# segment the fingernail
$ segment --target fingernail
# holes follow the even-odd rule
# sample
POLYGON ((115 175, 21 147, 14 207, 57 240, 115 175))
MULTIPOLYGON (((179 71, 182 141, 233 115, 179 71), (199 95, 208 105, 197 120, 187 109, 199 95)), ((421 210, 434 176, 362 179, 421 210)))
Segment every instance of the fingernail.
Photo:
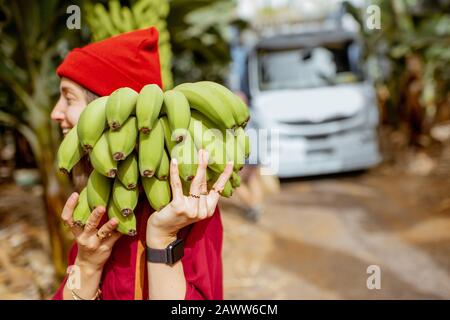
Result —
POLYGON ((176 158, 172 158, 172 164, 177 165, 178 163, 177 159, 176 158))
POLYGON ((71 202, 72 202, 76 201, 78 194, 77 192, 74 192, 70 195, 69 200, 71 202))
POLYGON ((111 222, 113 225, 117 225, 119 221, 118 220, 117 218, 113 218, 112 217, 111 222))

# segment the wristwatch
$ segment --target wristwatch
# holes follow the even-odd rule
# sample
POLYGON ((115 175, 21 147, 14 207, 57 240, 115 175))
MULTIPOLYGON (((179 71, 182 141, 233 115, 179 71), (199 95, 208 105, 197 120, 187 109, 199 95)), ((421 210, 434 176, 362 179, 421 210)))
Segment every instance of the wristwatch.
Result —
POLYGON ((146 251, 147 255, 147 261, 154 263, 164 263, 168 265, 172 265, 181 259, 184 255, 184 244, 182 239, 177 239, 171 243, 164 249, 155 249, 147 247, 146 251))

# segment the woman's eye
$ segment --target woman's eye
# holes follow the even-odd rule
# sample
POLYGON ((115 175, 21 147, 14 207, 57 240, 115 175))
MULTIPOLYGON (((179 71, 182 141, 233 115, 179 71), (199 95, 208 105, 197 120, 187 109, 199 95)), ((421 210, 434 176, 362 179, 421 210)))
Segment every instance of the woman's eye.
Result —
POLYGON ((75 100, 73 97, 66 97, 67 102, 69 105, 73 103, 75 100))

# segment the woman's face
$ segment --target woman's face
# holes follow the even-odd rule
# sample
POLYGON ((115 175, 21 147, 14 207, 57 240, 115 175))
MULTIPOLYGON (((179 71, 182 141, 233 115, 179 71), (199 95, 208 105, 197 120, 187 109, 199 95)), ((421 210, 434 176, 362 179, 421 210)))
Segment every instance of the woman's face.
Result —
POLYGON ((86 90, 76 83, 67 78, 61 78, 60 87, 60 95, 59 99, 51 113, 51 119, 59 123, 64 135, 67 134, 70 129, 75 126, 78 121, 80 114, 87 104, 86 90))

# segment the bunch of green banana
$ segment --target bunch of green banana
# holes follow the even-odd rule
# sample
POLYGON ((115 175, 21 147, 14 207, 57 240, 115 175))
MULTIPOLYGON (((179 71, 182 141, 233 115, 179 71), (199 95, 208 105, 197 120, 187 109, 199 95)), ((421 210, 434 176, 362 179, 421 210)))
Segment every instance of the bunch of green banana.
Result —
POLYGON ((74 209, 72 218, 75 225, 82 227, 86 224, 88 218, 91 212, 88 202, 87 192, 87 188, 85 188, 80 192, 76 208, 74 209))
POLYGON ((120 128, 129 117, 130 115, 135 113, 136 101, 137 101, 138 93, 132 89, 127 87, 123 87, 125 88, 120 88, 114 91, 109 97, 106 104, 106 118, 109 126, 112 130, 116 130, 120 128))
POLYGON ((139 131, 145 134, 150 132, 154 124, 160 113, 164 97, 162 90, 157 85, 153 84, 149 84, 142 88, 137 99, 136 110, 137 123, 139 131))
MULTIPOLYGON (((223 196, 227 198, 231 197, 233 192, 233 187, 231 181, 230 182, 231 179, 227 181, 223 189, 220 193, 223 196)), ((220 174, 217 173, 211 170, 209 172, 210 176, 210 180, 206 183, 208 184, 208 189, 212 189, 220 174)))
POLYGON ((169 90, 164 93, 164 100, 163 111, 167 116, 167 117, 171 131, 175 136, 175 142, 182 142, 186 137, 187 132, 189 125, 191 116, 189 103, 186 98, 180 91, 169 90))
POLYGON ((136 117, 129 117, 125 122, 122 127, 117 130, 110 130, 108 133, 108 139, 109 147, 111 155, 115 161, 123 160, 134 150, 138 133, 137 128, 136 121, 136 117))
POLYGON ((234 170, 230 178, 230 181, 233 188, 238 188, 240 186, 241 182, 241 178, 237 172, 235 171, 234 170))
POLYGON ((110 152, 109 144, 107 136, 107 133, 104 133, 97 142, 92 150, 89 155, 89 158, 94 169, 101 174, 107 176, 105 177, 113 178, 116 176, 117 170, 117 162, 113 158, 110 152))
POLYGON ((122 161, 118 164, 117 177, 124 186, 128 189, 135 189, 138 184, 139 173, 138 162, 136 154, 133 153, 127 157, 124 161, 122 161))
POLYGON ((149 202, 153 209, 159 211, 168 204, 171 200, 171 191, 169 183, 167 180, 159 180, 154 176, 149 178, 145 177, 142 178, 142 184, 146 195, 149 202))
POLYGON ((187 181, 191 181, 195 176, 197 170, 198 162, 198 151, 192 138, 190 135, 187 135, 184 141, 179 143, 172 149, 171 153, 171 157, 177 159, 179 171, 180 176, 182 180, 187 181))
POLYGON ((216 172, 223 172, 228 161, 226 150, 223 140, 221 136, 221 131, 217 132, 213 129, 209 129, 204 123, 192 117, 190 122, 189 129, 189 134, 193 137, 195 145, 197 149, 203 149, 207 151, 209 155, 209 168, 216 172))
POLYGON ((86 150, 91 150, 100 138, 102 134, 106 127, 106 116, 105 107, 109 97, 105 96, 97 99, 88 104, 82 112, 78 121, 77 130, 79 140, 82 146, 86 150))
POLYGON ((57 153, 57 160, 60 171, 65 173, 69 173, 75 165, 80 161, 84 154, 84 150, 80 144, 79 139, 77 132, 77 125, 67 133, 60 146, 57 153))
POLYGON ((212 188, 229 161, 234 161, 233 174, 220 194, 226 197, 231 197, 234 188, 240 187, 241 180, 239 172, 250 152, 249 140, 244 128, 249 118, 245 104, 229 90, 219 84, 203 81, 203 82, 183 84, 174 89, 163 92, 158 86, 151 84, 144 86, 139 93, 129 88, 119 88, 110 95, 93 100, 83 111, 76 126, 66 135, 58 151, 58 168, 67 174, 86 153, 93 168, 86 185, 80 195, 74 214, 74 222, 83 227, 92 210, 100 205, 106 207, 110 218, 115 217, 119 220, 118 231, 128 235, 136 235, 136 219, 134 212, 139 200, 139 190, 143 189, 150 204, 156 210, 160 210, 170 202, 172 196, 169 182, 170 160, 176 158, 184 194, 188 195, 191 183, 197 171, 198 161, 198 149, 205 149, 209 155, 207 177, 208 187, 212 188))
POLYGON ((118 219, 119 223, 117 230, 118 231, 123 234, 131 236, 135 236, 137 234, 136 225, 136 218, 134 214, 135 213, 128 214, 130 215, 124 216, 122 213, 115 205, 114 201, 110 201, 107 208, 107 212, 108 216, 110 219, 114 217, 118 219))
POLYGON ((248 122, 250 118, 249 110, 242 100, 227 88, 224 86, 214 82, 208 81, 201 81, 196 84, 201 85, 207 87, 219 97, 221 98, 231 111, 235 121, 239 126, 245 126, 248 122))
POLYGON ((87 201, 90 209, 92 210, 97 207, 100 206, 106 207, 108 203, 111 191, 111 186, 112 184, 110 179, 99 173, 95 170, 93 170, 90 175, 87 184, 86 188, 87 192, 87 201))
POLYGON ((139 194, 139 190, 137 188, 133 189, 128 189, 121 183, 119 179, 115 179, 112 190, 112 199, 117 209, 125 216, 127 216, 134 212, 135 207, 137 206, 139 194))
POLYGON ((139 168, 141 176, 148 177, 152 177, 157 170, 163 156, 164 146, 164 134, 163 130, 162 121, 158 120, 155 126, 149 134, 145 134, 141 132, 139 135, 139 168))
POLYGON ((216 94, 212 91, 210 87, 200 83, 185 83, 175 87, 174 90, 183 93, 189 102, 190 106, 206 116, 215 124, 217 128, 222 129, 235 128, 237 124, 230 109, 226 106, 223 100, 216 94))

